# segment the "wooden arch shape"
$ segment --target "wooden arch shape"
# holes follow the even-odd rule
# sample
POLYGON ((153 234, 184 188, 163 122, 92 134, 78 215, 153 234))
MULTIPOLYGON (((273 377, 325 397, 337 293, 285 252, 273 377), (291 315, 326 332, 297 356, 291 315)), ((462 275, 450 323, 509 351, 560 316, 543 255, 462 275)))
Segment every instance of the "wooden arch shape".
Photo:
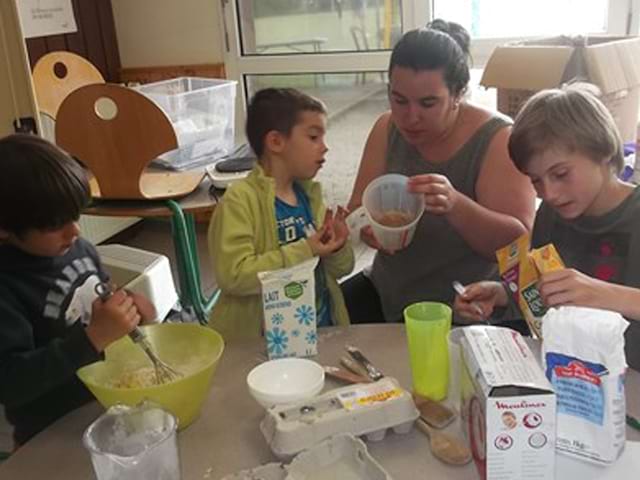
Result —
POLYGON ((159 155, 178 147, 176 135, 166 113, 151 100, 137 91, 115 84, 95 84, 82 87, 74 91, 64 100, 59 109, 56 124, 56 143, 84 164, 93 174, 98 185, 92 185, 92 196, 104 199, 167 199, 186 195, 195 190, 204 176, 203 172, 145 172, 149 163, 159 155))
POLYGON ((80 87, 91 84, 101 84, 105 82, 101 73, 94 65, 84 58, 71 52, 63 51, 55 51, 42 56, 35 65, 32 74, 35 92, 40 112, 44 113, 55 120, 60 105, 69 94, 80 87))

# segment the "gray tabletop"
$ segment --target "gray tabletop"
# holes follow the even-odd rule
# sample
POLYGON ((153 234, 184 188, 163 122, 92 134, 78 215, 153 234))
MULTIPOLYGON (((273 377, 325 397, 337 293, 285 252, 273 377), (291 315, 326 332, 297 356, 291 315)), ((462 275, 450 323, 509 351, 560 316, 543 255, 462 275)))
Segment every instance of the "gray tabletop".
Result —
MULTIPOLYGON (((276 460, 258 429, 265 412, 253 399, 248 392, 245 381, 247 373, 263 359, 264 346, 262 340, 228 345, 218 367, 210 394, 204 405, 200 418, 179 435, 179 443, 183 480, 216 480, 227 474, 276 460)), ((93 475, 89 456, 82 446, 81 439, 84 429, 104 410, 94 402, 71 413, 34 438, 0 466, 0 478, 46 478, 51 480, 92 479, 93 475)), ((369 325, 324 329, 319 336, 319 354, 317 359, 320 363, 337 365, 347 343, 355 344, 387 375, 397 378, 406 389, 412 388, 404 325, 369 325)), ((429 450, 426 437, 415 429, 410 433, 402 436, 389 431, 382 442, 368 444, 369 451, 395 479, 404 479, 412 477, 435 479, 478 479, 473 463, 462 467, 450 467, 433 458, 429 450)), ((627 389, 628 413, 640 418, 640 373, 630 370, 626 382, 627 389)), ((627 439, 640 441, 639 432, 627 429, 627 439)), ((461 436, 458 425, 454 424, 447 429, 461 436)), ((326 388, 333 388, 340 385, 327 380, 326 388)))

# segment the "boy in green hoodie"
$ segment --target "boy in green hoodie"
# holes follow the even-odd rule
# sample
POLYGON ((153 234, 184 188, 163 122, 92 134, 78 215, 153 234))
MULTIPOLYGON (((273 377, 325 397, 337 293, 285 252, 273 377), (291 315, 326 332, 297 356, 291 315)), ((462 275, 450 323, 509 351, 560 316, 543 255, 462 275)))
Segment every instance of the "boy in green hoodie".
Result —
POLYGON ((256 337, 262 335, 263 317, 259 272, 291 267, 316 256, 321 258, 315 272, 316 294, 316 318, 318 326, 348 325, 349 319, 337 279, 351 272, 354 265, 354 256, 349 242, 344 210, 339 208, 335 215, 323 205, 320 184, 312 180, 325 161, 326 110, 321 102, 296 90, 268 88, 257 92, 251 100, 247 113, 246 135, 252 148, 258 157, 258 162, 247 178, 234 184, 228 189, 213 215, 208 236, 214 271, 221 290, 221 295, 212 312, 210 324, 227 339, 241 337, 256 337))

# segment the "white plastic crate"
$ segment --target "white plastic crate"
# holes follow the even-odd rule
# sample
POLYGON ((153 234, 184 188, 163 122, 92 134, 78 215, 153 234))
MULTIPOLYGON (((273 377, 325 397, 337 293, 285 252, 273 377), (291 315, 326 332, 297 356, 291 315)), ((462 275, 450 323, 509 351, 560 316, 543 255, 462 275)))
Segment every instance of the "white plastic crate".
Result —
POLYGON ((203 154, 225 154, 231 151, 234 145, 234 134, 236 81, 194 77, 180 77, 174 79, 142 85, 134 88, 155 102, 169 117, 176 134, 181 153, 171 157, 171 161, 178 163, 186 163, 203 154))
POLYGON ((157 312, 157 320, 162 321, 177 302, 178 298, 175 287, 168 258, 163 255, 119 244, 110 244, 96 247, 105 270, 110 274, 112 283, 119 287, 123 287, 131 291, 146 296, 155 307, 157 312))

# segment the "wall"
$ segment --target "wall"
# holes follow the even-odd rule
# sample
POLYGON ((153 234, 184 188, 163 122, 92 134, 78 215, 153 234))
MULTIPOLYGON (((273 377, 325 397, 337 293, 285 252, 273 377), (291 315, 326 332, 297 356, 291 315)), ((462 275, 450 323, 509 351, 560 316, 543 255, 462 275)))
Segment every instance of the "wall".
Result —
POLYGON ((112 0, 112 4, 122 68, 168 65, 180 65, 224 62, 222 41, 219 0, 112 0))
POLYGON ((69 34, 31 38, 26 40, 30 61, 32 68, 41 56, 52 51, 66 50, 77 54, 89 60, 100 72, 107 81, 118 82, 120 65, 111 4, 110 0, 71 0, 78 30, 69 34))
POLYGON ((0 4, 0 137, 14 132, 13 122, 17 116, 34 118, 39 126, 39 120, 34 117, 36 109, 33 88, 31 81, 26 52, 14 2, 2 0, 0 4))

